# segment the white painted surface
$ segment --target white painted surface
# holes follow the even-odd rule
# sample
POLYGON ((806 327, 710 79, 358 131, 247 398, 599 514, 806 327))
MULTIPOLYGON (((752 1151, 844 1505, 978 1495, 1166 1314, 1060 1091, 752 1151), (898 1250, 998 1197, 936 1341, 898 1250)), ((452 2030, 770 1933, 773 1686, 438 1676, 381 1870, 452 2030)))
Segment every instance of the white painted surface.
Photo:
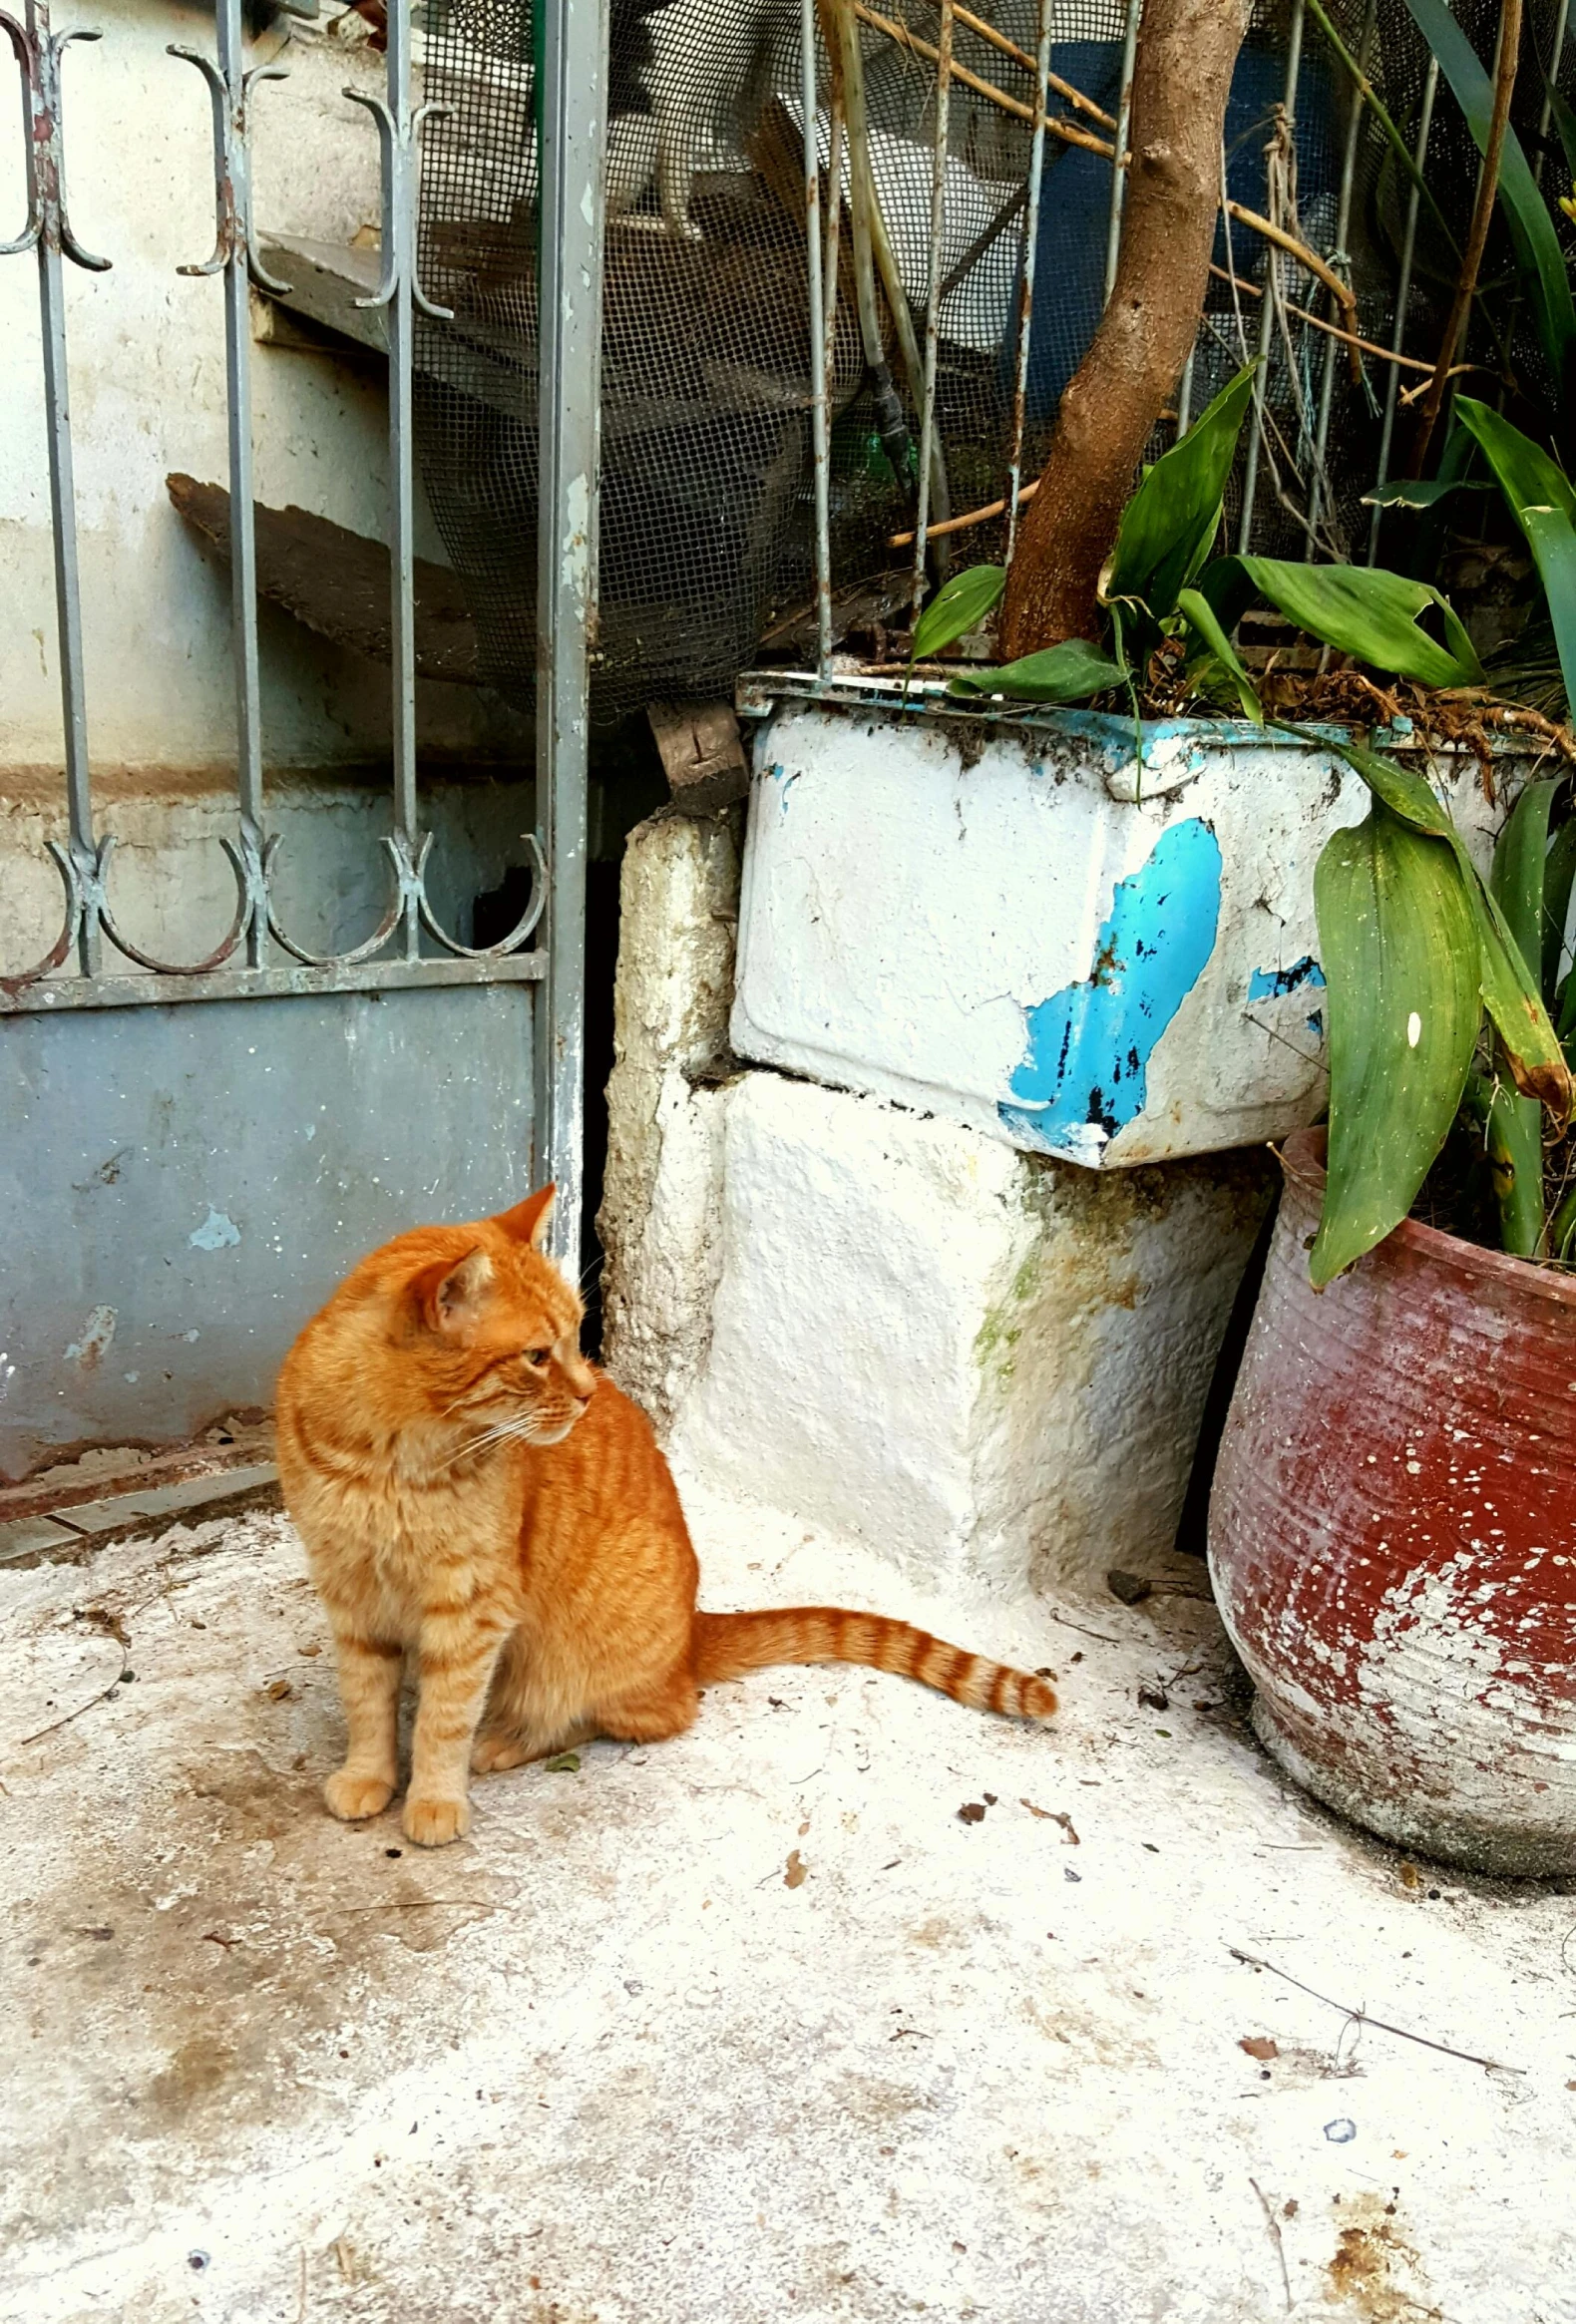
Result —
POLYGON ((950 1121, 921 1118, 876 1100, 756 1071, 730 1084, 722 1100, 720 1261, 703 1371, 678 1414, 674 1442, 690 1467, 732 1491, 862 1539, 921 1586, 984 1587, 1008 1594, 1042 1583, 1093 1585, 1113 1564, 1142 1572, 1170 1551, 1219 1339, 1269 1191, 1257 1156, 1105 1178, 1025 1155, 950 1121))
POLYGON ((478 1782, 474 1837, 434 1857, 404 1848, 394 1814, 358 1830, 331 1823, 316 1795, 342 1739, 328 1635, 284 1520, 263 1514, 110 1549, 87 1566, 0 1574, 3 2029, 4 2324, 286 2324, 342 2317, 377 2324, 892 2324, 919 2316, 1008 2324, 1327 2324, 1439 2315, 1471 2324, 1566 2324, 1576 2307, 1567 2189, 1576 2163, 1576 2039, 1558 1955, 1573 1909, 1551 1886, 1401 1880, 1396 1857, 1290 1791, 1222 1704, 1228 1658, 1211 1608, 1190 1594, 1136 1606, 932 1600, 868 1555, 682 1481, 712 1607, 834 1599, 917 1620, 982 1651, 1057 1671, 1063 1713, 1045 1730, 987 1720, 893 1678, 850 1670, 775 1670, 710 1692, 689 1735, 650 1749, 590 1745, 575 1776, 532 1767, 478 1782), (1233 1958, 1233 1946, 1413 2033, 1523 2070, 1502 2074, 1393 2037, 1233 1958), (124 1620, 135 1684, 119 1687, 105 1614, 124 1620), (1139 1708, 1136 1689, 1169 1679, 1167 1712, 1139 1708), (81 1710, 36 1744, 17 1740, 81 1710))
MULTIPOLYGON (((228 568, 202 550, 170 505, 164 480, 172 470, 226 483, 222 295, 217 282, 180 277, 177 267, 205 259, 214 245, 209 96, 195 68, 165 53, 172 41, 213 54, 213 10, 176 0, 102 0, 85 17, 104 37, 66 52, 63 102, 70 214, 79 239, 114 265, 102 275, 65 267, 90 736, 96 765, 200 768, 228 762, 234 746, 228 568)), ((62 743, 35 261, 17 255, 0 265, 0 767, 59 766, 62 743)), ((361 44, 273 30, 248 51, 249 62, 282 62, 290 78, 254 92, 254 209, 258 229, 344 242, 379 215, 376 129, 343 89, 381 90, 384 63, 361 44)), ((386 396, 378 371, 265 345, 251 349, 257 498, 270 506, 296 505, 374 539, 387 525, 386 396)), ((387 746, 389 672, 318 639, 265 605, 260 635, 265 757, 271 766, 312 766, 375 755, 387 746)), ((441 686, 420 694, 424 745, 483 749, 495 716, 469 687, 441 686)), ((24 211, 16 70, 7 48, 0 69, 0 237, 18 230, 24 211)), ((444 561, 423 503, 417 552, 444 561)))
MULTIPOLYGON (((1089 1165, 1123 1165, 1252 1144, 1309 1123, 1325 1102, 1323 987, 1305 975, 1277 993, 1276 978, 1318 959, 1312 874, 1326 839, 1367 814, 1368 789, 1327 750, 1264 743, 1256 731, 1181 720, 1149 729, 1139 798, 1129 724, 1085 713, 1044 714, 1019 726, 967 718, 901 722, 888 713, 785 704, 757 731, 731 1036, 738 1054, 955 1118, 994 1138, 1089 1165), (1052 1101, 1067 1017, 1084 1029, 1052 1101)), ((1456 772, 1450 799, 1468 841, 1484 861, 1495 820, 1470 757, 1456 772)))
POLYGON ((615 993, 615 1062, 608 1084, 609 1140, 598 1231, 603 1245, 604 1360, 621 1386, 638 1400, 664 1434, 704 1360, 721 1258, 723 1091, 696 1082, 725 1059, 740 868, 733 817, 700 820, 666 812, 637 827, 627 842, 620 877, 619 945, 615 993))

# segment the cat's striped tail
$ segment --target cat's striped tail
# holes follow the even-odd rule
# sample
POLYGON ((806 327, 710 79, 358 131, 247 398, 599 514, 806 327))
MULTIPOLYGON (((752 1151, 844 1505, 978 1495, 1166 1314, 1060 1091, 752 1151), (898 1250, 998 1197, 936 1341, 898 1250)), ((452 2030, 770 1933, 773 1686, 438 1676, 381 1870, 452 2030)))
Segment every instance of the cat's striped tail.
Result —
POLYGON ((832 1607, 806 1606, 780 1610, 717 1614, 697 1613, 694 1619, 694 1676, 701 1686, 768 1666, 841 1662, 887 1671, 924 1684, 969 1707, 1018 1717, 1044 1719, 1057 1712, 1057 1695, 1043 1680, 965 1651, 901 1621, 832 1607))

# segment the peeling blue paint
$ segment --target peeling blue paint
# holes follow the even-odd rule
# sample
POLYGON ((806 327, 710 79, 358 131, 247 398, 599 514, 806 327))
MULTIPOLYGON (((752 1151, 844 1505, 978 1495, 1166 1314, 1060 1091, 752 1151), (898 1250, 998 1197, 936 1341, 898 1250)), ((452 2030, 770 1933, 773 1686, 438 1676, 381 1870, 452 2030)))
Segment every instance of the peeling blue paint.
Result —
POLYGON ((1094 1162, 1103 1144, 1142 1111, 1147 1097, 1147 1066, 1155 1046, 1202 972, 1214 949, 1220 912, 1222 857, 1216 835, 1205 821, 1192 817, 1165 830, 1143 867, 1115 887, 1110 915, 1099 931, 1090 977, 1058 991, 1026 1011, 1027 1046, 1009 1086, 1016 1103, 1000 1102, 997 1112, 1017 1143, 1033 1150, 1094 1162))
POLYGON ((1250 977, 1247 998, 1250 1003, 1280 997, 1304 986, 1324 988, 1327 983, 1322 968, 1312 956, 1307 956, 1289 968, 1256 969, 1250 977))
POLYGON ((239 1244, 241 1237, 239 1230, 227 1216, 210 1207, 205 1222, 189 1236, 189 1244, 194 1248, 205 1251, 215 1251, 225 1247, 239 1244))

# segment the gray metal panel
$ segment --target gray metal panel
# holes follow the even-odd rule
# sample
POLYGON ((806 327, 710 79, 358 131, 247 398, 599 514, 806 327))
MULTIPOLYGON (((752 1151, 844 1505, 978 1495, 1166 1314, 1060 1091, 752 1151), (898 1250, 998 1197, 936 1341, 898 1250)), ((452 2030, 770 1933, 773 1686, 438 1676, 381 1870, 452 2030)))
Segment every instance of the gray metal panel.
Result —
POLYGON ((9 1017, 0 1023, 0 1215, 6 1222, 7 1261, 0 1285, 0 1474, 16 1477, 68 1444, 178 1441, 235 1407, 271 1405, 275 1369, 296 1331, 363 1251, 421 1221, 474 1218, 518 1200, 532 1185, 532 986, 500 985, 233 1001, 9 1017))

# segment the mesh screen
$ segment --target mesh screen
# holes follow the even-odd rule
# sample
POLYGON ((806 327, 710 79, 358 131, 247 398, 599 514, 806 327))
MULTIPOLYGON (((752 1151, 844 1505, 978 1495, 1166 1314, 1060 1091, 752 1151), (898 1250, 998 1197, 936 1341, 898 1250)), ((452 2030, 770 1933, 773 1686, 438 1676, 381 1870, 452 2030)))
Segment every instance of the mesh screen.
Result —
MULTIPOLYGON (((595 715, 605 720, 656 696, 724 696, 752 659, 803 659, 811 646, 812 480, 798 6, 795 0, 611 0, 595 715)), ((430 501, 474 612, 485 673, 510 697, 529 702, 534 682, 537 185, 531 0, 428 0, 425 94, 451 110, 428 129, 420 232, 423 282, 455 320, 418 325, 418 438, 430 501)), ((1331 315, 1330 294, 1299 258, 1222 219, 1202 329, 1183 393, 1194 416, 1251 353, 1267 353, 1265 417, 1251 540, 1263 554, 1302 555, 1316 498, 1320 554, 1364 551, 1388 368, 1369 358, 1355 381, 1348 353, 1307 317, 1331 315)), ((979 32, 958 24, 954 61, 986 90, 955 79, 950 104, 936 408, 951 510, 964 515, 1002 497, 1013 435, 1016 332, 1027 207, 1032 72, 979 32)), ((1365 338, 1389 344, 1409 183, 1311 21, 1290 113, 1288 0, 1267 0, 1255 17, 1234 81, 1221 165, 1226 194, 1337 263, 1344 163, 1354 156, 1344 256, 1365 338)), ((839 204, 831 346, 833 571, 840 629, 853 641, 906 618, 911 553, 889 545, 915 519, 916 469, 881 434, 858 324, 847 199, 839 204)), ((1021 446, 1025 476, 1041 465, 1059 394, 1087 345, 1104 302, 1111 192, 1108 160, 1047 138, 1021 446)), ((891 29, 862 28, 872 174, 904 290, 923 333, 934 160, 936 8, 926 0, 887 0, 891 29)), ((1332 0, 1331 14, 1410 144, 1428 56, 1401 0, 1332 0)), ((1057 0, 1052 70, 1113 116, 1120 94, 1124 11, 1119 0, 1057 0)), ((1441 88, 1427 160, 1428 180, 1459 241, 1471 205, 1477 159, 1458 111, 1441 88)), ((1431 357, 1447 305, 1454 260, 1426 207, 1416 233, 1410 348, 1431 357)), ((1556 0, 1536 0, 1528 14, 1516 123, 1533 154, 1556 0)), ((974 12, 1020 52, 1034 46, 1034 0, 985 0, 974 12)), ((1004 522, 994 518, 951 537, 943 554, 965 564, 1003 554, 1004 522)), ((1457 14, 1485 60, 1491 57, 1496 0, 1460 0, 1457 14)), ((884 305, 884 351, 916 441, 920 419, 884 305)), ((1541 362, 1525 318, 1511 313, 1508 332, 1529 377, 1541 362)), ((830 167, 825 50, 817 60, 823 185, 830 167)), ((1241 519, 1242 458, 1227 501, 1232 545, 1241 519)), ((1176 418, 1157 429, 1153 452, 1175 439, 1176 418)), ((1497 226, 1489 266, 1509 263, 1497 226)), ((1392 468, 1412 422, 1400 411, 1392 468)))

